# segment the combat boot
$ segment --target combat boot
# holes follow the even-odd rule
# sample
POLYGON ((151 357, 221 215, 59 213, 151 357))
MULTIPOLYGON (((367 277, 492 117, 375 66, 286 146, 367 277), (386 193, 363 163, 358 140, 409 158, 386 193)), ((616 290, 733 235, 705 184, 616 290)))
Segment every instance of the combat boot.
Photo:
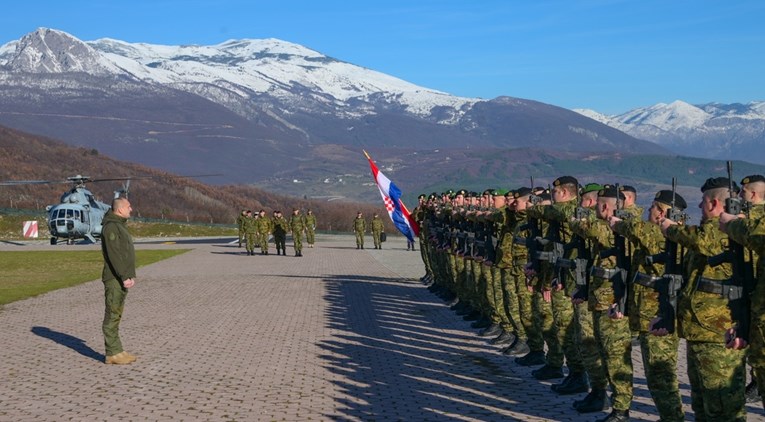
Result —
MULTIPOLYGON (((528 354, 530 350, 525 340, 520 339, 516 338, 516 340, 508 347, 502 351, 503 355, 511 356, 515 356, 524 355, 528 354)), ((538 364, 544 363, 544 356, 542 356, 542 362, 538 364)), ((532 366, 530 365, 524 365, 527 366, 532 366)))
POLYGON ((569 395, 581 393, 589 391, 589 385, 586 373, 582 372, 572 372, 564 379, 563 383, 552 385, 551 390, 561 395, 569 395))
POLYGON ((629 414, 629 410, 619 410, 613 409, 611 413, 606 417, 598 420, 597 422, 625 422, 630 420, 629 414))
POLYGON ((500 335, 491 340, 489 344, 497 345, 510 344, 516 341, 517 337, 513 333, 503 330, 500 335))
POLYGON ((556 367, 545 364, 544 366, 531 372, 531 374, 535 379, 540 380, 546 380, 559 378, 563 378, 564 376, 563 372, 561 367, 556 367))
POLYGON ((471 328, 480 329, 485 329, 491 326, 491 321, 487 318, 485 316, 481 316, 480 318, 471 324, 471 328))
POLYGON ((132 363, 136 361, 136 357, 127 353, 123 351, 117 354, 110 356, 105 356, 105 364, 114 364, 121 365, 128 364, 132 363))
POLYGON ((607 408, 608 406, 605 389, 592 389, 584 399, 580 400, 574 401, 573 406, 579 413, 588 413, 599 412, 607 408))
POLYGON ((504 332, 503 331, 502 329, 499 325, 495 323, 491 323, 488 327, 479 332, 479 336, 484 337, 496 336, 504 332))
POLYGON ((454 311, 457 310, 460 304, 459 298, 456 298, 446 304, 450 309, 450 310, 454 311))
POLYGON ((534 366, 546 364, 545 352, 541 351, 531 351, 525 355, 521 357, 517 357, 514 361, 518 364, 522 366, 534 366))

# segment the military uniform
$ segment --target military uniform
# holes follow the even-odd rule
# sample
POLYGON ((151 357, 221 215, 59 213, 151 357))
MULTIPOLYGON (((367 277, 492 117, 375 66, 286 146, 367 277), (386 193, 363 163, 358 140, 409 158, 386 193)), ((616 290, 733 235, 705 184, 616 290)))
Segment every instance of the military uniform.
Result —
POLYGON ((105 356, 109 357, 119 355, 124 351, 119 335, 119 326, 124 309, 124 305, 128 290, 122 283, 126 280, 135 278, 136 274, 135 269, 136 265, 134 248, 132 238, 126 227, 127 219, 117 215, 110 209, 103 219, 102 239, 101 246, 104 263, 102 274, 105 296, 105 312, 102 327, 105 345, 105 356))
POLYGON ((303 216, 298 213, 296 215, 294 212, 289 221, 289 226, 291 230, 293 238, 295 252, 295 256, 302 256, 302 237, 305 230, 305 224, 303 216))
POLYGON ((255 244, 257 240, 257 221, 256 217, 247 216, 244 223, 243 227, 245 232, 246 242, 246 250, 249 255, 254 255, 254 250, 255 244))
POLYGON ((269 249, 268 238, 272 231, 273 225, 272 220, 265 215, 261 215, 256 221, 258 240, 261 249, 261 253, 268 256, 269 249))
MULTIPOLYGON (((653 223, 636 219, 618 221, 613 227, 613 231, 623 236, 633 245, 632 267, 635 271, 629 295, 629 321, 631 330, 638 332, 646 379, 647 384, 662 421, 683 421, 684 417, 677 376, 677 354, 679 342, 677 332, 664 336, 655 336, 648 333, 651 320, 659 313, 659 294, 656 289, 656 284, 664 273, 664 264, 652 261, 648 263, 647 258, 665 253, 665 240, 658 225, 653 223)), ((671 201, 671 191, 660 191, 655 201, 671 201)), ((685 201, 677 194, 677 202, 683 201, 681 208, 685 208, 685 201)))
POLYGON ((354 219, 353 226, 354 231, 356 239, 356 249, 363 249, 364 245, 364 236, 366 229, 366 222, 363 217, 359 215, 354 219))
MULTIPOLYGON (((713 268, 708 263, 708 259, 725 251, 728 243, 727 235, 719 230, 719 217, 706 218, 699 226, 689 226, 671 225, 666 231, 666 238, 688 249, 685 259, 686 283, 678 299, 678 330, 681 337, 686 339, 687 347, 688 374, 691 385, 692 407, 698 421, 721 421, 746 420, 744 393, 745 380, 744 351, 725 348, 725 331, 734 325, 727 297, 723 295, 723 284, 727 284, 732 275, 732 266, 727 261, 713 268)), ((727 178, 708 179, 702 188, 702 192, 714 188, 727 187, 727 178)))
POLYGON ((371 227, 373 236, 373 240, 375 249, 381 249, 381 236, 384 231, 384 224, 382 220, 379 216, 375 215, 371 222, 371 227))
POLYGON ((236 220, 236 222, 238 229, 238 247, 242 247, 242 241, 244 237, 244 227, 245 217, 246 219, 245 211, 242 211, 238 216, 236 220))
POLYGON ((315 214, 309 210, 305 216, 304 220, 305 224, 306 234, 306 241, 309 248, 313 248, 315 241, 315 232, 317 223, 315 214))
POLYGON ((286 236, 288 228, 288 222, 283 215, 279 214, 274 216, 272 220, 272 230, 274 238, 274 242, 277 250, 277 255, 286 255, 286 236))

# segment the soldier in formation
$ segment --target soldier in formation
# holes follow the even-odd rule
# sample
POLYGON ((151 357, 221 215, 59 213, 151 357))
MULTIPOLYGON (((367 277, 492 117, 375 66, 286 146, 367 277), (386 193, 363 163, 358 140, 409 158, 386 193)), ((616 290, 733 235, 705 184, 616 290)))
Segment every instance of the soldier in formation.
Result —
POLYGON ((302 237, 305 232, 305 224, 304 217, 301 213, 299 209, 293 209, 293 212, 288 223, 288 226, 292 232, 294 248, 296 257, 302 257, 302 237))
POLYGON ((277 210, 273 212, 272 225, 272 232, 274 237, 274 241, 277 252, 277 255, 286 255, 286 236, 288 229, 288 222, 281 212, 282 211, 277 210))
POLYGON ((247 211, 243 209, 237 217, 236 222, 238 229, 238 247, 241 248, 242 246, 242 241, 245 236, 244 226, 245 220, 247 216, 247 211))
POLYGON ((311 209, 308 209, 304 218, 306 238, 306 242, 309 248, 313 248, 315 241, 315 232, 317 223, 315 214, 313 213, 311 209))
POLYGON ((356 240, 356 249, 364 249, 364 236, 366 229, 366 222, 364 219, 361 211, 358 211, 356 217, 353 222, 353 229, 355 234, 356 240))
MULTIPOLYGON (((765 176, 753 175, 741 180, 742 190, 727 177, 709 178, 701 188, 701 224, 685 225, 687 203, 674 189, 657 191, 644 221, 642 209, 635 205, 636 188, 619 184, 588 183, 583 186, 572 176, 557 177, 547 189, 530 186, 510 190, 488 189, 481 194, 464 190, 420 195, 413 215, 420 227, 420 248, 425 270, 422 280, 486 338, 519 365, 538 366, 531 374, 536 379, 562 379, 551 390, 560 395, 585 394, 572 402, 573 408, 582 414, 612 409, 600 422, 628 421, 633 394, 632 339, 637 336, 649 391, 662 421, 684 421, 677 374, 679 338, 686 340, 692 406, 696 420, 745 421, 745 358, 748 353, 754 381, 749 391, 762 391, 765 386, 765 286, 757 281, 765 276, 759 257, 765 249, 765 176)), ((354 224, 359 248, 365 227, 360 212, 354 224)))

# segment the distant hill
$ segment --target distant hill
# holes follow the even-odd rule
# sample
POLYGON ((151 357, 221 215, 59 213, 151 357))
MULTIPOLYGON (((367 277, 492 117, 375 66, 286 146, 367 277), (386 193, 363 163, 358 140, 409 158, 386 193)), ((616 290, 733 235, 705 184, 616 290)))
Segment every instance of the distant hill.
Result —
POLYGON ((225 173, 216 183, 289 184, 292 192, 300 189, 304 180, 345 196, 358 198, 353 187, 340 181, 344 175, 366 172, 360 149, 365 148, 393 157, 403 150, 453 150, 538 148, 570 153, 607 152, 664 154, 666 150, 564 108, 525 99, 501 97, 490 100, 458 97, 409 83, 389 75, 329 57, 306 47, 275 39, 232 40, 210 46, 162 46, 105 39, 84 42, 65 32, 42 28, 0 47, 0 124, 57 139, 120 159, 179 173, 225 173))
POLYGON ((654 142, 678 154, 725 160, 738 159, 765 165, 765 155, 761 154, 765 146, 765 101, 757 101, 744 104, 729 104, 713 103, 694 105, 681 101, 675 101, 669 104, 660 103, 655 105, 636 109, 614 116, 605 115, 592 110, 575 110, 582 114, 636 137, 654 142))
MULTIPOLYGON (((0 186, 0 208, 44 209, 46 205, 58 203, 59 196, 70 187, 65 181, 66 177, 79 174, 95 178, 134 176, 157 176, 151 179, 136 179, 131 182, 130 197, 136 216, 198 222, 230 224, 234 222, 239 211, 245 209, 257 210, 264 209, 270 214, 275 209, 289 215, 293 208, 312 209, 317 216, 320 229, 349 230, 357 209, 370 216, 375 212, 385 213, 383 205, 344 201, 308 200, 270 192, 252 186, 212 185, 190 178, 182 178, 166 172, 141 165, 116 160, 102 154, 94 149, 72 147, 60 142, 0 126, 0 181, 17 180, 47 180, 64 182, 59 184, 0 186)), ((109 203, 114 191, 121 188, 121 182, 88 183, 87 188, 103 201, 109 203)), ((206 183, 214 178, 203 178, 206 183)))

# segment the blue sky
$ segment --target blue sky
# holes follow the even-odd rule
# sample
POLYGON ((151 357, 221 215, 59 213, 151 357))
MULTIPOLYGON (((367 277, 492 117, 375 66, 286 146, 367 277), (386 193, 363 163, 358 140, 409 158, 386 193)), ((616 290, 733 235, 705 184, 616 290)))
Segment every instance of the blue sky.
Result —
POLYGON ((590 108, 610 114, 678 99, 696 104, 710 102, 744 102, 765 100, 765 1, 617 0, 488 0, 288 1, 202 0, 64 1, 40 0, 32 2, 8 2, 0 15, 0 44, 16 39, 40 26, 63 30, 85 41, 106 37, 155 44, 217 44, 228 39, 272 37, 304 45, 332 57, 389 74, 423 86, 466 97, 493 98, 502 95, 532 99, 569 108, 590 108))

